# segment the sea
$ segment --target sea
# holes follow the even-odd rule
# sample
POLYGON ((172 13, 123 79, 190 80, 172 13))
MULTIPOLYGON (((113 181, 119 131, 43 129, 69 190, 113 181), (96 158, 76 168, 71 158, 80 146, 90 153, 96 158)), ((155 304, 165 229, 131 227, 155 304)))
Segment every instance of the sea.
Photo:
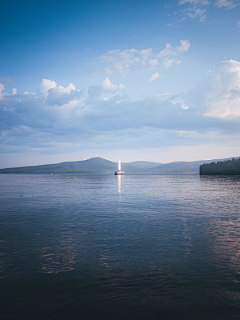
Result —
POLYGON ((240 176, 158 175, 131 175, 117 176, 107 174, 0 174, 0 320, 39 319, 51 320, 120 319, 205 320, 240 319, 240 176))

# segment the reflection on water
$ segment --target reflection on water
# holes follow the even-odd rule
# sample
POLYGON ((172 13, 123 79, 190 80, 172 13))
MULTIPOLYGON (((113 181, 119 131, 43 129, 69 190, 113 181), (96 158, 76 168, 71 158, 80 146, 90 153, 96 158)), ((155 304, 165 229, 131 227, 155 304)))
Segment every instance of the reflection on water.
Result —
POLYGON ((118 186, 119 200, 121 203, 121 183, 122 175, 117 175, 118 181, 118 186))
POLYGON ((160 176, 118 176, 110 175, 51 175, 0 175, 0 286, 1 310, 4 319, 124 319, 236 319, 240 313, 239 299, 240 269, 240 181, 238 177, 160 176))
POLYGON ((121 193, 121 180, 122 176, 120 175, 116 176, 118 177, 118 192, 121 193))
POLYGON ((226 263, 228 268, 234 269, 235 272, 240 272, 240 217, 233 221, 226 219, 221 219, 213 221, 214 227, 209 228, 209 232, 213 235, 214 240, 213 247, 214 254, 216 255, 216 260, 223 261, 226 263))
POLYGON ((56 273, 64 271, 70 271, 74 269, 76 253, 76 248, 74 248, 74 244, 71 243, 71 237, 70 239, 66 239, 66 241, 59 241, 59 243, 55 245, 44 247, 42 249, 42 254, 41 258, 42 262, 41 263, 42 271, 48 273, 56 273))

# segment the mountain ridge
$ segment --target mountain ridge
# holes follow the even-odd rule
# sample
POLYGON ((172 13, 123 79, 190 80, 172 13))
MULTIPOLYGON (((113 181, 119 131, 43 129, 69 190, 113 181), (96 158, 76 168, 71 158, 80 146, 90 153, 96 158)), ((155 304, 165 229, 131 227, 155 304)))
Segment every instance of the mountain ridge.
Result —
MULTIPOLYGON (((113 162, 109 160, 97 157, 85 160, 75 161, 70 161, 53 164, 49 164, 34 166, 17 167, 0 169, 0 173, 23 173, 27 174, 34 173, 38 174, 63 173, 108 173, 112 174, 117 168, 117 162, 113 162)), ((164 164, 160 163, 144 161, 138 161, 127 163, 123 163, 125 173, 136 174, 199 174, 199 168, 201 164, 208 163, 232 159, 233 158, 224 158, 226 159, 203 160, 193 161, 191 162, 177 161, 164 164)))

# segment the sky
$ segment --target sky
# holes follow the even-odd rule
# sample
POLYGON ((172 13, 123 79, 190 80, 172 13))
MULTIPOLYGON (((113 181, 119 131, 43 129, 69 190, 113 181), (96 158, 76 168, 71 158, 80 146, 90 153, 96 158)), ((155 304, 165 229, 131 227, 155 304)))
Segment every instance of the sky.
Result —
POLYGON ((174 1, 148 0, 54 1, 15 1, 9 0, 1 3, 0 18, 0 168, 83 160, 93 157, 101 157, 116 162, 121 154, 122 162, 142 160, 164 163, 175 161, 190 161, 240 156, 240 0, 178 0, 174 1))

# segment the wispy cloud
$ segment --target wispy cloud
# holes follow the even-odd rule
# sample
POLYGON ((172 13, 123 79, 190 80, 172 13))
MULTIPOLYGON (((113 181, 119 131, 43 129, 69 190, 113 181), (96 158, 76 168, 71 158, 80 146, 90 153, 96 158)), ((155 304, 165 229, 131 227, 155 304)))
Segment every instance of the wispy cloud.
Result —
POLYGON ((159 74, 157 71, 156 73, 151 75, 151 77, 147 80, 150 82, 151 82, 157 79, 158 77, 159 79, 159 74))
POLYGON ((193 18, 198 18, 201 22, 205 21, 207 16, 207 12, 205 8, 212 2, 208 0, 180 0, 178 3, 178 5, 182 6, 184 5, 188 5, 188 7, 184 9, 182 9, 175 13, 181 14, 180 15, 182 16, 182 20, 185 20, 186 18, 195 19, 193 18), (202 8, 204 5, 205 7, 204 9, 202 8))
POLYGON ((240 1, 238 0, 212 0, 214 1, 208 0, 179 0, 178 5, 184 5, 188 4, 194 6, 206 6, 211 4, 215 4, 213 5, 221 9, 223 7, 227 9, 231 9, 239 5, 240 3, 240 1))
POLYGON ((181 0, 177 3, 180 5, 188 4, 195 5, 208 5, 212 2, 208 0, 181 0))
POLYGON ((171 44, 169 43, 167 43, 165 48, 159 52, 156 56, 160 58, 162 57, 169 56, 176 56, 180 54, 188 51, 190 47, 190 43, 189 40, 180 40, 180 46, 173 48, 171 44))
POLYGON ((207 14, 205 9, 202 9, 194 7, 195 8, 188 8, 180 12, 183 17, 182 20, 186 19, 186 17, 191 18, 189 19, 199 18, 199 22, 200 21, 202 22, 206 20, 206 18, 207 14))
POLYGON ((224 8, 228 10, 232 9, 239 5, 240 5, 240 2, 237 0, 238 1, 226 0, 215 0, 214 5, 219 8, 224 8))
POLYGON ((10 77, 8 77, 4 78, 0 77, 0 83, 11 83, 12 81, 10 77))
POLYGON ((169 68, 173 63, 178 63, 179 60, 176 57, 188 51, 190 47, 190 43, 189 40, 184 40, 182 39, 179 46, 174 47, 169 43, 167 43, 165 48, 159 52, 153 52, 152 48, 145 49, 141 50, 134 49, 127 49, 122 51, 119 49, 109 51, 96 59, 108 64, 107 66, 90 71, 93 74, 104 74, 108 75, 118 73, 126 75, 130 72, 137 71, 141 71, 155 69, 161 66, 166 67, 167 64, 169 68), (171 59, 171 63, 165 61, 170 61, 171 59))
POLYGON ((180 0, 178 3, 179 6, 188 6, 184 9, 182 9, 174 13, 176 14, 176 13, 182 16, 182 20, 184 20, 188 18, 192 19, 197 18, 202 22, 206 20, 207 16, 207 8, 211 5, 212 5, 218 8, 223 8, 227 10, 233 9, 234 8, 240 4, 240 0, 212 0, 214 1, 206 0, 180 0))

